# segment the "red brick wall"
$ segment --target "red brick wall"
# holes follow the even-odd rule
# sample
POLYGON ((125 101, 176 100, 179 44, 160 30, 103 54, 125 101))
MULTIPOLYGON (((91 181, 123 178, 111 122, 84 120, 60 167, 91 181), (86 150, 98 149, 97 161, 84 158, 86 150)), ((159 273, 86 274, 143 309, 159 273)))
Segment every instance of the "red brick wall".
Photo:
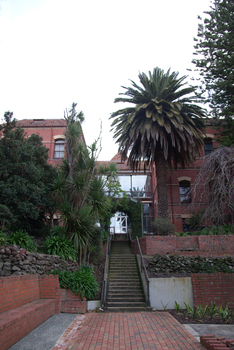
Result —
POLYGON ((83 298, 83 300, 81 300, 80 295, 77 295, 71 291, 66 289, 60 289, 61 301, 61 312, 68 313, 85 313, 87 309, 86 300, 86 298, 83 298))
MULTIPOLYGON (((192 256, 196 256, 198 255, 206 257, 217 257, 227 255, 234 256, 234 235, 223 236, 188 236, 184 237, 170 236, 146 236, 139 238, 141 249, 143 254, 150 255, 157 254, 174 254, 192 256)), ((136 239, 133 244, 133 248, 135 253, 137 248, 136 239)))
POLYGON ((17 309, 17 314, 14 310, 10 310, 2 317, 0 317, 0 346, 1 350, 6 350, 21 339, 32 331, 37 327, 44 322, 55 313, 55 303, 48 299, 47 301, 39 299, 34 301, 29 304, 23 305, 17 309))
POLYGON ((200 304, 204 306, 209 305, 213 302, 215 302, 216 306, 225 306, 226 303, 229 303, 230 308, 234 309, 234 274, 215 273, 217 274, 195 274, 191 275, 193 291, 194 305, 198 305, 200 304))
POLYGON ((7 311, 30 302, 41 298, 44 299, 56 299, 56 313, 60 313, 60 290, 58 276, 50 275, 43 275, 39 276, 35 274, 31 275, 2 277, 0 279, 0 313, 7 311))
POLYGON ((39 282, 40 298, 45 299, 56 299, 56 308, 55 312, 58 313, 60 313, 60 289, 58 275, 43 275, 39 276, 39 282))
POLYGON ((24 304, 40 298, 40 293, 38 281, 38 275, 27 275, 23 276, 0 277, 0 313, 7 311, 24 304))

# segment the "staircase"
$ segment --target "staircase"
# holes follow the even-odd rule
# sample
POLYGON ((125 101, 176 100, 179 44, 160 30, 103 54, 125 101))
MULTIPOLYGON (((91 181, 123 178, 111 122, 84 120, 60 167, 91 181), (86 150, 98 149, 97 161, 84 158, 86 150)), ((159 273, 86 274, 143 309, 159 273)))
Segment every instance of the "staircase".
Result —
POLYGON ((140 275, 138 269, 136 258, 131 252, 130 247, 128 241, 112 241, 109 270, 107 294, 106 298, 105 309, 108 311, 144 311, 148 309, 146 304, 143 290, 140 275))

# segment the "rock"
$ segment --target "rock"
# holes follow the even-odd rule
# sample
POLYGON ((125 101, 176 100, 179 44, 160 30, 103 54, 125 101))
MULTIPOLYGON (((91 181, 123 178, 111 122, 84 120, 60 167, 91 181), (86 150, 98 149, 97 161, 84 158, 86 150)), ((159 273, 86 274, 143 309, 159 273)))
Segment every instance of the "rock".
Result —
POLYGON ((11 255, 11 250, 8 248, 5 249, 5 254, 11 255))
POLYGON ((14 265, 12 268, 12 271, 20 271, 20 268, 14 265))
POLYGON ((22 248, 20 250, 20 256, 24 255, 26 252, 26 250, 22 248))

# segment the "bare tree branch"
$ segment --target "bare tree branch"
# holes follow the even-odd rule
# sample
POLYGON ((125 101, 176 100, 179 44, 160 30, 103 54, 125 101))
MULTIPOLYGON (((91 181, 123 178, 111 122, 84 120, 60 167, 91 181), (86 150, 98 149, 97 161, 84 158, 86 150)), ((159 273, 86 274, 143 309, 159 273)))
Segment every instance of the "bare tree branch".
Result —
POLYGON ((206 203, 203 219, 210 219, 214 224, 219 225, 230 223, 234 224, 234 147, 220 147, 209 155, 205 157, 203 165, 194 184, 193 191, 194 203, 206 203))

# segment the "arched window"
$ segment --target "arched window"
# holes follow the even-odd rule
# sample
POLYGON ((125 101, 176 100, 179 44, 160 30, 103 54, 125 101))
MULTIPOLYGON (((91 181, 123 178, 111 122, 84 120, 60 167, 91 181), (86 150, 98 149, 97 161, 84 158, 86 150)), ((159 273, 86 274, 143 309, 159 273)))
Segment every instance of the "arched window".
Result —
POLYGON ((181 203, 191 203, 191 195, 190 186, 190 182, 186 180, 184 180, 179 182, 180 192, 180 199, 181 203))
POLYGON ((64 146, 65 142, 64 139, 57 139, 56 141, 55 139, 54 150, 54 158, 63 158, 64 156, 64 146))

